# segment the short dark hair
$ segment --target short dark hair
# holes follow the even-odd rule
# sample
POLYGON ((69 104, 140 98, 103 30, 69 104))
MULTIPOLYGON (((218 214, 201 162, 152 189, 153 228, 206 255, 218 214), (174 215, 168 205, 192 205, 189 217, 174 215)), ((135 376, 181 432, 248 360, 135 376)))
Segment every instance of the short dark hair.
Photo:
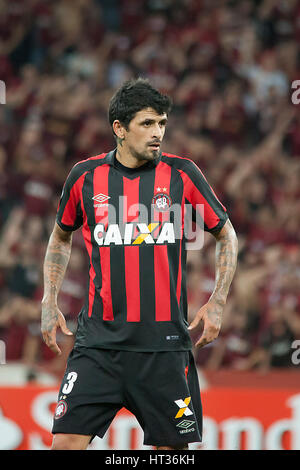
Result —
POLYGON ((160 115, 165 113, 168 115, 172 106, 172 101, 170 97, 162 94, 150 84, 147 79, 139 78, 126 81, 116 92, 110 101, 108 115, 109 120, 111 127, 115 120, 119 120, 126 129, 128 129, 129 124, 136 114, 138 112, 148 107, 152 108, 160 115))

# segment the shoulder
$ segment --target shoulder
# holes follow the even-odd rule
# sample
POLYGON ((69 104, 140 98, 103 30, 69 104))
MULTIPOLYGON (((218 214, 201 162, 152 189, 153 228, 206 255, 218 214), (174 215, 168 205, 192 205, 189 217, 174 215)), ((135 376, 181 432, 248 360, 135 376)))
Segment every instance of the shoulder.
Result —
POLYGON ((101 153, 101 154, 94 156, 92 156, 86 159, 80 161, 75 164, 71 170, 71 172, 78 174, 94 169, 95 167, 104 163, 105 163, 105 158, 107 154, 108 153, 101 153))
POLYGON ((161 160, 166 163, 175 168, 181 173, 185 173, 189 176, 203 175, 200 169, 196 163, 191 159, 186 157, 179 156, 174 154, 164 152, 163 151, 161 160))
POLYGON ((68 175, 67 180, 71 185, 75 184, 83 175, 92 170, 98 166, 104 164, 107 153, 101 153, 103 154, 96 155, 80 161, 75 164, 71 169, 68 175))

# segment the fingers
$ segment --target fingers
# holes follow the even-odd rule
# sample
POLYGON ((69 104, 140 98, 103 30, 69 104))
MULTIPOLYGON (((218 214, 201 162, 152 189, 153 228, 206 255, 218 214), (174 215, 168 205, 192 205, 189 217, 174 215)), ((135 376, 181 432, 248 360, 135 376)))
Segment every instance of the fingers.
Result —
POLYGON ((203 321, 204 325, 202 335, 198 341, 196 342, 195 347, 200 348, 212 342, 218 337, 221 325, 221 322, 217 313, 215 313, 215 306, 211 307, 211 305, 207 304, 201 308, 189 326, 188 329, 190 333, 196 332, 200 327, 200 325, 203 321))
MULTIPOLYGON (((200 338, 195 345, 195 346, 200 348, 204 346, 210 342, 215 338, 209 339, 210 335, 209 329, 205 328, 205 324, 204 326, 204 330, 201 337, 200 338)), ((200 324, 203 319, 201 314, 201 316, 196 316, 194 320, 191 323, 188 328, 189 331, 192 332, 198 329, 200 324)))
POLYGON ((208 344, 214 340, 212 339, 208 339, 205 332, 203 332, 202 336, 200 338, 196 343, 195 346, 198 348, 200 348, 208 344))
POLYGON ((59 320, 59 325, 63 333, 69 336, 73 336, 73 334, 68 328, 66 324, 66 321, 64 317, 62 315, 59 320))
POLYGON ((66 321, 62 313, 58 310, 56 306, 45 302, 42 308, 42 322, 41 329, 43 338, 46 345, 57 355, 61 355, 61 350, 57 344, 56 339, 56 333, 57 327, 60 327, 63 333, 69 336, 73 336, 73 333, 67 328, 66 321))
POLYGON ((197 321, 194 319, 192 323, 188 326, 188 330, 192 332, 196 329, 199 323, 199 321, 197 321))
POLYGON ((190 324, 188 328, 188 330, 192 332, 199 327, 200 322, 202 321, 203 317, 202 315, 197 315, 194 319, 190 324))
POLYGON ((44 341, 46 344, 55 354, 60 355, 61 353, 61 351, 56 342, 56 327, 55 327, 51 330, 42 332, 43 337, 44 341))
POLYGON ((220 331, 215 328, 209 328, 204 330, 202 334, 202 335, 195 345, 198 348, 200 348, 210 343, 216 339, 220 331))

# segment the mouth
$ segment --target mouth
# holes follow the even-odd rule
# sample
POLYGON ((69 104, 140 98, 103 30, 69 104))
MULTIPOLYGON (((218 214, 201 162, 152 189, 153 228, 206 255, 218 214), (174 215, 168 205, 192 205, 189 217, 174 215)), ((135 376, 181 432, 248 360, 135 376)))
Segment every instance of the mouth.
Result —
POLYGON ((150 144, 149 147, 153 150, 159 150, 160 148, 160 143, 152 143, 154 144, 150 144))

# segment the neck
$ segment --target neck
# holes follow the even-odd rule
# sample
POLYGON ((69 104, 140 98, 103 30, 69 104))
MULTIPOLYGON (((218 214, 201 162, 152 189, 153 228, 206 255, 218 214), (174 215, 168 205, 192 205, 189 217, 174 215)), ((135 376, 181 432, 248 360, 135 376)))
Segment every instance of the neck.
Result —
POLYGON ((123 143, 117 145, 117 149, 116 156, 117 160, 123 165, 130 168, 137 168, 141 166, 147 162, 147 160, 140 160, 133 156, 129 149, 123 143))

